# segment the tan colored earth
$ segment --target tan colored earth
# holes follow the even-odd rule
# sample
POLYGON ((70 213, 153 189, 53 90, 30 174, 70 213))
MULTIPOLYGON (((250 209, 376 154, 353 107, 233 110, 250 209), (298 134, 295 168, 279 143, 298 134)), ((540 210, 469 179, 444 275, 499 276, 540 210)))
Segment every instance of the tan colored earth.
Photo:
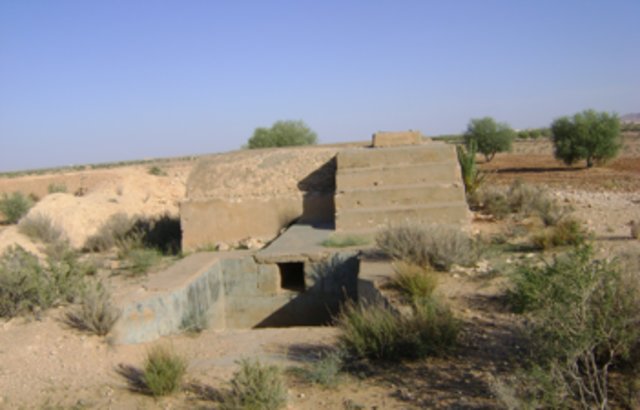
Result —
MULTIPOLYGON (((0 320, 0 408, 38 408, 162 409, 216 408, 215 392, 226 388, 240 358, 254 358, 284 366, 306 366, 317 352, 335 342, 337 331, 330 327, 205 331, 198 335, 174 335, 157 342, 135 345, 111 345, 107 339, 70 329, 63 320, 67 307, 59 307, 37 317, 0 320), (124 366, 141 367, 149 347, 158 343, 168 344, 190 361, 184 391, 168 398, 156 399, 129 390, 127 382, 117 371, 124 366)), ((485 275, 478 269, 443 275, 438 289, 464 323, 461 347, 451 357, 385 365, 373 368, 360 377, 351 374, 333 390, 309 385, 288 376, 289 409, 316 409, 499 408, 494 392, 495 378, 509 374, 518 355, 517 320, 498 300, 504 280, 502 275, 485 275)), ((74 245, 79 246, 114 212, 125 212, 131 215, 178 215, 180 200, 184 198, 186 180, 195 162, 190 159, 160 163, 167 176, 149 175, 149 164, 113 168, 0 178, 0 193, 19 190, 42 198, 31 211, 49 215, 63 228, 74 245), (66 184, 69 194, 46 194, 49 184, 66 184), (72 195, 80 189, 85 191, 83 196, 72 195)), ((553 159, 550 145, 547 141, 518 142, 512 154, 498 154, 492 162, 480 166, 491 171, 490 182, 504 186, 517 178, 547 186, 559 200, 572 206, 577 216, 586 222, 596 235, 598 248, 610 254, 639 251, 640 242, 630 239, 627 223, 630 219, 640 220, 640 137, 636 134, 627 137, 626 147, 618 159, 602 167, 588 169, 578 166, 567 168, 553 159)), ((14 243, 36 252, 38 247, 11 226, 0 226, 0 249, 14 243)), ((478 216, 472 226, 481 233, 497 232, 504 228, 501 224, 478 216)), ((259 179, 259 161, 254 168, 241 171, 259 179)))

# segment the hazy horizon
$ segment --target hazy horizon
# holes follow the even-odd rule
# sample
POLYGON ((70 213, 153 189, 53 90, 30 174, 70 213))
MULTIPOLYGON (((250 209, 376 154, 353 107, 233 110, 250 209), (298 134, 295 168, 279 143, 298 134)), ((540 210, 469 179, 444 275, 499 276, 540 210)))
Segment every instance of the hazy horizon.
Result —
POLYGON ((285 119, 304 120, 318 135, 321 143, 367 140, 374 131, 417 129, 430 136, 463 132, 470 118, 490 116, 517 129, 548 126, 554 118, 591 108, 621 114, 640 112, 640 56, 637 52, 640 30, 635 20, 640 13, 640 2, 619 0, 607 2, 571 0, 559 2, 459 1, 443 3, 427 1, 332 1, 216 2, 193 0, 182 2, 122 1, 98 2, 56 1, 0 2, 0 171, 7 171, 223 152, 240 148, 257 128, 285 119))

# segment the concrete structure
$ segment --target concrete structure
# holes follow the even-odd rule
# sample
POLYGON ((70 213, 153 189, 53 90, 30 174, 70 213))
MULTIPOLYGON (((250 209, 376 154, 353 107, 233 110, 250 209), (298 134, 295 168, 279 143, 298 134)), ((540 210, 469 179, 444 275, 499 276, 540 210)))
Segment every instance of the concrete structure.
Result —
POLYGON ((418 145, 422 143, 422 134, 418 131, 411 131, 397 132, 378 132, 373 135, 372 140, 372 147, 386 147, 404 145, 418 145))
POLYGON ((334 212, 333 197, 335 189, 335 155, 339 148, 333 147, 308 147, 300 148, 246 150, 203 158, 194 168, 187 181, 187 199, 180 205, 181 225, 183 232, 183 250, 194 250, 221 242, 232 244, 248 237, 270 240, 277 236, 283 228, 295 221, 310 223, 332 223, 334 212))
POLYGON ((373 148, 312 147, 259 150, 249 150, 214 156, 201 160, 191 173, 187 185, 187 198, 181 205, 181 225, 183 232, 183 250, 194 250, 224 242, 232 245, 248 237, 270 241, 293 222, 312 225, 334 226, 338 232, 373 231, 381 226, 400 222, 427 223, 467 224, 469 215, 455 149, 452 145, 439 142, 423 142, 419 131, 396 133, 376 133, 373 138, 373 148))
POLYGON ((180 261, 168 269, 150 277, 144 286, 116 298, 116 304, 122 308, 122 314, 111 333, 116 343, 137 343, 151 341, 161 336, 179 332, 195 318, 205 318, 209 328, 218 329, 327 324, 347 297, 356 299, 358 262, 354 253, 341 253, 310 259, 299 256, 286 258, 273 263, 259 263, 246 250, 221 254, 208 252, 194 254, 180 261))
POLYGON ((337 154, 337 164, 335 204, 336 209, 335 228, 338 232, 372 231, 386 225, 408 222, 415 224, 435 223, 463 225, 469 222, 469 213, 454 146, 439 142, 429 142, 424 144, 412 146, 397 146, 380 149, 346 149, 337 154))

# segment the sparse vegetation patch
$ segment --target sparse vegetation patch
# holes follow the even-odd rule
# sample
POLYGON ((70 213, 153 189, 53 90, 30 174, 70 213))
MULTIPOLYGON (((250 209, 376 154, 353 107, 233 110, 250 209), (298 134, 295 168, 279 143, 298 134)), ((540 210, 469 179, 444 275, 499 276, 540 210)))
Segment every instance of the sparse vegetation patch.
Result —
POLYGON ((112 304, 111 297, 109 293, 101 282, 97 282, 86 288, 81 297, 79 306, 74 309, 67 314, 67 323, 75 328, 102 336, 107 335, 121 314, 119 310, 112 304))
POLYGON ((239 362, 240 368, 235 374, 230 383, 231 387, 223 396, 220 408, 224 410, 272 409, 277 410, 285 407, 287 402, 287 391, 282 376, 281 370, 277 366, 263 364, 258 361, 244 359, 239 362))
POLYGON ((369 239, 360 236, 352 235, 333 235, 320 244, 325 247, 338 248, 350 247, 355 246, 362 246, 367 245, 370 243, 369 239))
POLYGON ((352 303, 346 304, 337 319, 336 323, 341 332, 339 339, 340 346, 354 359, 386 360, 415 359, 433 355, 443 355, 455 348, 459 330, 459 323, 453 316, 449 309, 434 299, 426 299, 414 304, 410 314, 402 314, 394 312, 384 305, 357 305, 352 303))
POLYGON ((478 243, 457 228, 441 225, 430 225, 420 226, 404 224, 406 225, 392 226, 382 230, 376 235, 376 243, 378 248, 394 259, 403 261, 421 267, 431 267, 438 270, 446 271, 450 269, 453 264, 466 265, 474 263, 478 256, 478 243))
POLYGON ((62 229, 52 222, 51 218, 43 214, 38 213, 34 214, 32 213, 21 220, 18 226, 18 230, 23 234, 34 240, 38 240, 46 244, 53 243, 64 239, 64 233, 62 229))

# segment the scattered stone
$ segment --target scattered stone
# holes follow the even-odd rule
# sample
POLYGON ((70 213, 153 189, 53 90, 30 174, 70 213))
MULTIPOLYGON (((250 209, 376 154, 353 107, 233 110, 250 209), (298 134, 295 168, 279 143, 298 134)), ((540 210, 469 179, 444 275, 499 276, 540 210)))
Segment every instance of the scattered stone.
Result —
POLYGON ((260 249, 264 246, 264 242, 262 240, 255 238, 249 237, 244 239, 239 242, 239 247, 243 249, 255 250, 260 249))

